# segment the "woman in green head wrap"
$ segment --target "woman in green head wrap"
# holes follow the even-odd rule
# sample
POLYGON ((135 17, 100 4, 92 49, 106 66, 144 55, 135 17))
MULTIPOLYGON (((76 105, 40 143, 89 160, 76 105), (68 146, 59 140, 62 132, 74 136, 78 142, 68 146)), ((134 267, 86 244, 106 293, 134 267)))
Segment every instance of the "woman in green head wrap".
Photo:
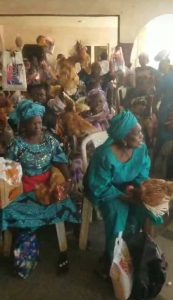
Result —
POLYGON ((128 191, 128 186, 138 186, 149 178, 150 165, 150 161, 145 144, 143 142, 143 135, 141 131, 141 127, 133 114, 129 111, 125 111, 114 117, 111 121, 110 127, 108 131, 109 138, 104 144, 97 148, 90 162, 84 182, 85 192, 89 200, 91 200, 94 205, 98 206, 102 214, 105 225, 106 241, 106 255, 110 263, 112 258, 115 239, 119 232, 133 232, 143 226, 147 212, 142 206, 138 206, 134 204, 130 204, 121 199, 128 191))
MULTIPOLYGON (((0 230, 5 230, 13 228, 17 228, 34 231, 43 226, 51 224, 55 224, 66 221, 76 223, 79 221, 75 204, 73 202, 70 198, 66 199, 62 202, 51 204, 47 206, 39 203, 36 197, 35 190, 38 184, 48 184, 50 179, 51 171, 51 167, 58 167, 65 178, 69 193, 71 186, 71 180, 68 169, 68 161, 64 153, 61 148, 60 144, 56 138, 49 134, 45 134, 42 128, 42 120, 45 110, 43 106, 30 100, 25 100, 20 103, 11 117, 17 126, 22 128, 21 135, 14 140, 10 145, 7 157, 12 160, 19 162, 22 166, 23 176, 22 180, 24 193, 8 206, 0 212, 0 230)), ((64 252, 59 261, 59 270, 68 267, 68 262, 64 252)))

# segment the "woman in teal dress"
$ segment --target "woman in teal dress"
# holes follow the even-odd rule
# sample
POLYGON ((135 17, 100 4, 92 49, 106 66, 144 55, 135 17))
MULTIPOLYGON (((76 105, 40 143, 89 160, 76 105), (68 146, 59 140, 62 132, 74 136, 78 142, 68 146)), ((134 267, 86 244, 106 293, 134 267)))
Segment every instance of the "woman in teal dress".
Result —
POLYGON ((26 230, 33 231, 45 225, 54 224, 66 221, 75 223, 79 222, 75 203, 69 198, 60 203, 51 204, 47 206, 43 205, 38 202, 34 191, 37 185, 41 183, 48 183, 50 176, 50 171, 53 166, 59 168, 67 182, 68 192, 70 192, 72 182, 68 170, 68 161, 64 153, 61 148, 58 140, 49 134, 44 134, 42 127, 42 118, 46 109, 39 104, 35 103, 30 100, 23 100, 18 106, 12 117, 16 124, 20 129, 21 135, 11 142, 7 156, 10 159, 20 163, 23 171, 23 176, 22 180, 24 193, 16 199, 16 201, 12 203, 0 212, 1 221, 0 226, 1 231, 13 228, 18 228, 26 230))
POLYGON ((109 138, 104 144, 97 148, 91 160, 84 180, 85 192, 94 205, 98 206, 102 214, 105 225, 106 243, 106 256, 110 259, 108 259, 111 263, 115 241, 115 239, 120 231, 129 234, 133 233, 137 230, 141 229, 148 214, 147 210, 143 206, 132 204, 122 198, 131 197, 130 192, 128 194, 128 187, 133 185, 135 187, 139 186, 149 178, 150 164, 150 159, 148 155, 146 146, 143 142, 143 137, 140 126, 134 115, 130 111, 125 111, 120 114, 111 120, 110 128, 108 130, 109 138))

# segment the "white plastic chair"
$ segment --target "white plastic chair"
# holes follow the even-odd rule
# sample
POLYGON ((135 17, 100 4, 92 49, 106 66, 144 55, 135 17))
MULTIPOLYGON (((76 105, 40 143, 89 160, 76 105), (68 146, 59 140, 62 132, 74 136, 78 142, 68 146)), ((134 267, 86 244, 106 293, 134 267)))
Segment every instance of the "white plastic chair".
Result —
POLYGON ((57 235, 59 246, 60 253, 61 252, 67 251, 67 243, 66 232, 64 222, 60 223, 59 223, 55 225, 57 234, 57 235))
MULTIPOLYGON (((56 231, 58 240, 60 253, 63 252, 67 251, 67 243, 66 232, 64 222, 60 222, 62 223, 55 224, 56 231)), ((7 230, 4 233, 4 237, 3 239, 2 232, 0 232, 0 249, 2 246, 3 250, 3 255, 7 257, 9 257, 11 252, 12 242, 12 235, 11 231, 7 230)))
POLYGON ((121 100, 125 98, 127 93, 127 88, 123 86, 120 86, 117 90, 117 97, 119 105, 121 105, 121 100))
POLYGON ((4 236, 1 230, 0 232, 0 248, 4 256, 9 257, 11 252, 12 240, 12 233, 9 231, 5 231, 4 234, 4 236))
MULTIPOLYGON (((89 228, 89 224, 91 219, 92 213, 92 205, 90 201, 86 198, 85 197, 83 203, 82 216, 82 220, 80 233, 79 242, 79 247, 81 250, 85 250, 87 245, 88 236, 89 228)), ((83 168, 84 172, 86 171, 88 164, 87 151, 87 147, 88 143, 92 143, 94 146, 96 148, 105 142, 108 137, 108 135, 106 131, 101 131, 103 132, 97 132, 90 135, 86 137, 83 141, 81 145, 81 149, 83 164, 83 168)))

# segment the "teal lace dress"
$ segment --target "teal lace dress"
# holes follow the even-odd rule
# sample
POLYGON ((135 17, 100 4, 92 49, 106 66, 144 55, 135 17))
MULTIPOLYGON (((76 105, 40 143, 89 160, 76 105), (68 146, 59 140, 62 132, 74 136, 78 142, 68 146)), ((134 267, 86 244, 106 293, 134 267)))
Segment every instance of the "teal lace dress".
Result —
MULTIPOLYGON (((24 229, 35 230, 42 226, 66 221, 74 223, 79 222, 76 206, 72 199, 67 199, 60 203, 56 203, 46 206, 39 203, 34 192, 27 192, 29 193, 24 193, 8 206, 0 211, 0 229, 4 230, 12 228, 20 228, 24 229)), ((49 171, 54 164, 69 163, 57 140, 52 136, 47 134, 45 136, 42 144, 29 144, 20 137, 14 140, 9 147, 8 158, 18 162, 22 165, 23 175, 32 176, 41 175, 49 171)))

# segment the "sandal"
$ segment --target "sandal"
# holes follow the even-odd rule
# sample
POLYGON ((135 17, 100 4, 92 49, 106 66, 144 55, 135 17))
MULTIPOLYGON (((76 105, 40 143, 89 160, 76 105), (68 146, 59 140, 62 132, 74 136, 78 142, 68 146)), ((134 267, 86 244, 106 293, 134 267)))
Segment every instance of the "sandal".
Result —
POLYGON ((67 252, 61 252, 59 256, 58 261, 57 274, 65 273, 68 272, 69 268, 69 262, 67 254, 67 252))

